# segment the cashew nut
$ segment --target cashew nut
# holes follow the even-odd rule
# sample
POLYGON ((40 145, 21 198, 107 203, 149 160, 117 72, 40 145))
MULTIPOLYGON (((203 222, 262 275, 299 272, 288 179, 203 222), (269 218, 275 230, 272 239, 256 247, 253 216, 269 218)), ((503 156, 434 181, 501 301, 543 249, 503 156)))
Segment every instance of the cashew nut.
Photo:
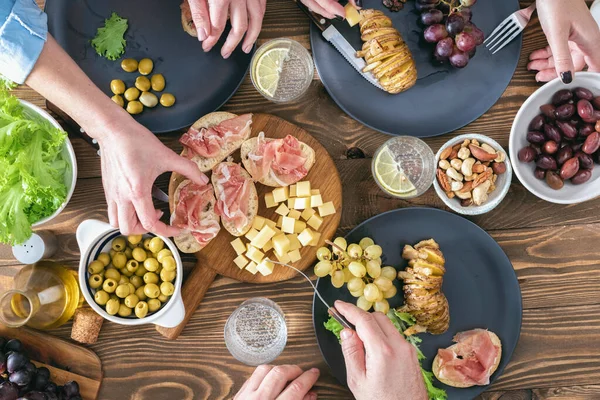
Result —
POLYGON ((451 184, 451 190, 454 191, 458 191, 463 188, 463 183, 458 181, 452 181, 451 184))
POLYGON ((488 196, 487 197, 488 190, 491 186, 491 182, 492 181, 488 180, 473 189, 472 194, 474 204, 478 206, 482 204, 487 200, 488 196))
POLYGON ((461 172, 465 177, 469 176, 473 174, 473 165, 475 164, 476 160, 473 158, 468 158, 463 161, 461 168, 461 172))
POLYGON ((470 140, 469 139, 465 139, 461 145, 462 148, 463 146, 463 148, 468 146, 470 144, 470 140))
POLYGON ((449 162, 446 160, 440 160, 438 165, 440 166, 438 167, 444 170, 447 170, 451 166, 449 162))
POLYGON ((471 145, 472 144, 479 146, 479 143, 477 139, 472 139, 471 141, 471 145))
POLYGON ((469 175, 464 177, 465 179, 463 180, 468 181, 474 181, 477 177, 480 174, 474 173, 471 175, 469 175))
POLYGON ((506 155, 504 151, 499 151, 498 154, 498 156, 494 161, 498 163, 504 162, 506 159, 506 155))
POLYGON ((454 192, 456 196, 457 197, 464 200, 465 199, 469 199, 473 196, 471 196, 471 192, 468 191, 463 193, 459 192, 454 192))
POLYGON ((491 154, 495 154, 497 153, 495 149, 487 144, 486 143, 482 144, 479 146, 487 152, 491 154))
POLYGON ((463 181, 464 177, 459 173, 452 167, 451 167, 446 170, 446 172, 447 176, 452 179, 458 181, 463 181))
POLYGON ((451 166, 458 171, 461 169, 462 165, 462 160, 458 158, 457 158, 450 161, 451 166))
POLYGON ((467 159, 471 154, 469 149, 467 148, 469 147, 461 147, 461 148, 458 152, 458 157, 463 160, 467 159))

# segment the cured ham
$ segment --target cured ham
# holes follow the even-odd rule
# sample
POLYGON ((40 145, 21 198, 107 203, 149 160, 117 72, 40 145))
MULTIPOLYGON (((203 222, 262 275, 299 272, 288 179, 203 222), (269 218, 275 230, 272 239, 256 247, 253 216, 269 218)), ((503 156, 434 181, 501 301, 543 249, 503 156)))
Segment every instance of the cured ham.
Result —
POLYGON ((215 200, 213 188, 211 184, 203 185, 199 185, 193 182, 189 182, 181 187, 175 209, 171 217, 171 225, 181 229, 190 233, 196 240, 203 247, 219 233, 220 229, 220 225, 218 220, 211 211, 214 206, 215 200))
POLYGON ((250 173, 255 180, 260 180, 266 177, 272 172, 273 178, 282 186, 286 186, 294 183, 300 180, 306 176, 308 172, 304 165, 307 158, 303 156, 301 144, 295 137, 288 135, 282 139, 272 139, 266 140, 262 131, 258 138, 258 144, 254 150, 248 154, 249 159, 253 161, 250 173))
POLYGON ((501 346, 497 336, 484 329, 475 329, 470 331, 458 333, 453 340, 456 344, 446 349, 439 349, 437 357, 439 376, 442 380, 457 383, 462 386, 483 385, 489 384, 491 375, 497 367, 501 353, 501 346), (497 343, 494 343, 493 338, 497 339, 497 343))
POLYGON ((186 157, 191 158, 197 155, 208 158, 216 157, 224 146, 228 143, 243 139, 249 132, 251 128, 252 118, 252 114, 245 114, 226 120, 213 127, 197 129, 193 126, 179 139, 186 149, 186 157))
POLYGON ((218 196, 215 208, 216 213, 225 221, 230 221, 239 230, 248 225, 248 214, 251 191, 252 179, 245 173, 239 164, 229 163, 221 163, 213 170, 213 183, 218 196))

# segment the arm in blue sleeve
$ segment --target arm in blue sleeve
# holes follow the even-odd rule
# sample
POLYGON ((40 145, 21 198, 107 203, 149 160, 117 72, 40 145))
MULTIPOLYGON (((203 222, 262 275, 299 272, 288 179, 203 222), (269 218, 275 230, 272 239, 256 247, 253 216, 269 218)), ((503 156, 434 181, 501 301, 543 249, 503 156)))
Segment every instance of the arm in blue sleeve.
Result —
POLYGON ((47 36, 47 16, 39 8, 34 0, 2 0, 0 6, 0 74, 9 79, 20 84, 24 83, 34 66, 44 46, 47 36))

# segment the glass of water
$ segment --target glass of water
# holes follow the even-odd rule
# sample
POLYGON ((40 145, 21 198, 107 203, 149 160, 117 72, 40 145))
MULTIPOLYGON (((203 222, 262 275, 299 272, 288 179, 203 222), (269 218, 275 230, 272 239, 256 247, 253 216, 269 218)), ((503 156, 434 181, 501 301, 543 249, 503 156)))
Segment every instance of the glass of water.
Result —
POLYGON ((287 327, 284 314, 280 307, 274 302, 266 298, 257 297, 244 301, 229 317, 225 325, 224 332, 225 344, 232 355, 239 361, 245 364, 253 366, 269 363, 278 357, 284 349, 287 342, 287 327))

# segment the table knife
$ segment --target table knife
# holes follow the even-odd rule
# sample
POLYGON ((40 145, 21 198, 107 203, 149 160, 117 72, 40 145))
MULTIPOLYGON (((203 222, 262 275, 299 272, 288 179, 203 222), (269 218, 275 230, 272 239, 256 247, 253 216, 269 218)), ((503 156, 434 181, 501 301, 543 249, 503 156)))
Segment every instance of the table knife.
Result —
POLYGON ((337 50, 360 75, 370 83, 379 89, 384 90, 380 85, 376 78, 370 73, 362 72, 367 63, 360 57, 356 57, 356 51, 352 46, 329 20, 313 12, 299 0, 295 0, 297 5, 322 32, 322 36, 337 50))

